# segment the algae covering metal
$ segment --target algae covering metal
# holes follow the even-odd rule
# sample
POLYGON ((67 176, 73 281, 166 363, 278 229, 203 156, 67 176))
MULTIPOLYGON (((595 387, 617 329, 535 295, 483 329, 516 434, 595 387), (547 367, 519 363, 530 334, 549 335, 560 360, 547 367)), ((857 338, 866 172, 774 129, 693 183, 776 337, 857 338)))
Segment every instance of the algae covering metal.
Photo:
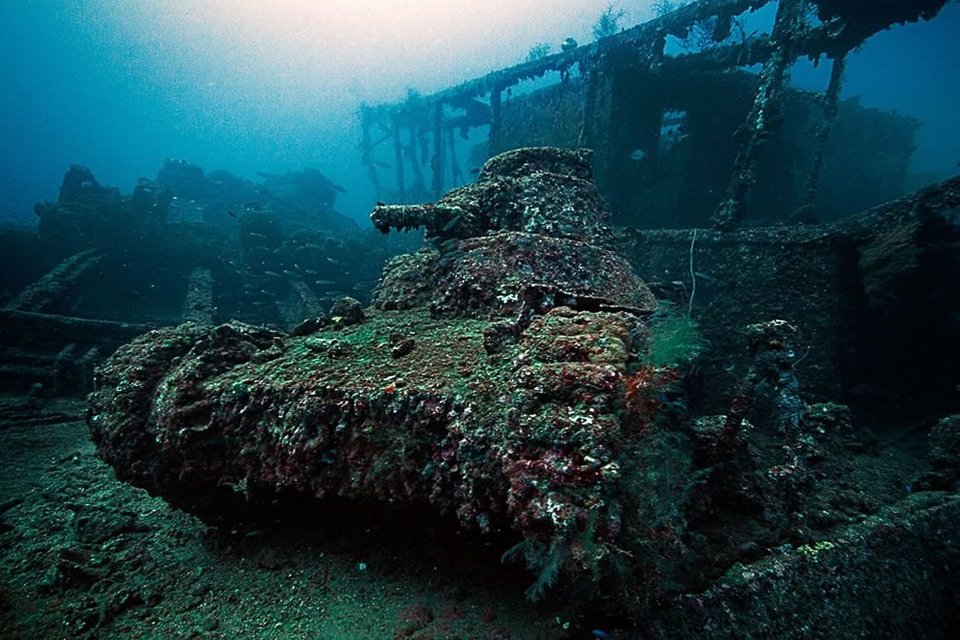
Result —
POLYGON ((559 597, 572 609, 586 605, 630 617, 638 628, 657 623, 660 608, 721 584, 735 566, 767 562, 775 550, 824 550, 838 532, 904 497, 909 490, 896 479, 917 476, 911 463, 876 457, 876 437, 852 423, 844 405, 805 403, 796 374, 798 328, 778 318, 748 326, 747 373, 730 386, 726 414, 691 417, 685 388, 690 369, 652 366, 648 357, 655 300, 621 255, 604 246, 610 237, 584 152, 530 147, 492 159, 476 186, 452 192, 432 206, 379 207, 373 216, 384 227, 425 225, 432 247, 387 264, 372 308, 343 298, 326 317, 309 319, 289 334, 234 322, 213 328, 190 323, 152 332, 119 349, 99 370, 87 420, 101 455, 119 476, 209 520, 226 521, 250 510, 268 511, 295 499, 298 509, 318 508, 317 500, 382 506, 414 516, 428 511, 504 546, 503 561, 522 560, 530 571, 528 597, 559 597), (479 235, 464 238, 457 216, 479 235))
MULTIPOLYGON (((272 497, 291 492, 317 498, 337 497, 435 509, 440 514, 455 514, 464 528, 511 533, 538 577, 530 595, 538 596, 563 575, 593 582, 611 574, 614 563, 624 559, 620 486, 622 448, 642 429, 639 421, 626 420, 626 386, 645 338, 644 316, 655 307, 653 296, 621 256, 592 242, 609 238, 585 153, 527 148, 496 159, 478 186, 447 195, 432 211, 455 210, 483 235, 459 239, 459 225, 426 223, 439 248, 388 264, 373 308, 309 321, 290 336, 269 329, 234 323, 212 328, 191 324, 155 331, 120 349, 100 370, 88 420, 102 456, 126 479, 201 515, 222 518, 244 503, 269 503, 272 497), (399 286, 420 279, 416 289, 399 286)), ((390 212, 409 225, 421 208, 390 212)))

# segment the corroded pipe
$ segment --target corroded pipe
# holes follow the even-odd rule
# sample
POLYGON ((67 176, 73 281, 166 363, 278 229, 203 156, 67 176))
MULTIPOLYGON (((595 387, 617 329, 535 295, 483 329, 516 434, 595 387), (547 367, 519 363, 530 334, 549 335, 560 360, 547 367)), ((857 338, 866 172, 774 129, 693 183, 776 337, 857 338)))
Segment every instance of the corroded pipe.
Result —
POLYGON ((424 228, 428 230, 434 230, 437 226, 437 215, 435 206, 431 204, 398 205, 378 204, 373 210, 370 215, 371 220, 376 228, 383 233, 387 233, 392 229, 404 231, 412 229, 424 228))

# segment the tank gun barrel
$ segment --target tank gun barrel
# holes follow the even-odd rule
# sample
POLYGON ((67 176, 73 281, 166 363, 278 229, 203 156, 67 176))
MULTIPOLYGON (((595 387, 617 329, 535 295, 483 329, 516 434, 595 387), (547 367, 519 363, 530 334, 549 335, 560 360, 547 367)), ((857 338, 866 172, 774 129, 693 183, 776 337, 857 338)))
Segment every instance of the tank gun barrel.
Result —
POLYGON ((388 233, 391 229, 404 230, 424 228, 428 231, 437 231, 439 224, 439 216, 434 204, 416 204, 404 205, 378 204, 372 211, 370 215, 371 220, 376 228, 383 233, 388 233))

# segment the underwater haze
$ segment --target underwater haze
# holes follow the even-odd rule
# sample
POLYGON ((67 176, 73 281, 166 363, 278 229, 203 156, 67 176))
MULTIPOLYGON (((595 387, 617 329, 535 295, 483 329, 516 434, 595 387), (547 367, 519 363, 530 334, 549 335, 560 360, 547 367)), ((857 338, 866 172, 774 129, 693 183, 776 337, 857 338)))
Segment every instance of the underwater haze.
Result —
POLYGON ((569 35, 586 42, 593 22, 606 4, 601 0, 516 0, 425 2, 378 0, 275 0, 7 0, 0 5, 3 98, 0 111, 4 132, 0 190, 0 218, 33 224, 32 203, 54 198, 64 172, 73 162, 89 167, 101 182, 129 191, 140 176, 153 178, 167 156, 252 178, 257 171, 274 173, 314 166, 347 188, 340 208, 358 218, 365 218, 373 202, 357 149, 360 138, 356 112, 361 103, 400 100, 409 88, 426 94, 523 60, 531 46, 541 41, 559 42, 569 35))
MULTIPOLYGON (((337 207, 357 220, 365 218, 375 200, 359 158, 357 110, 360 104, 397 101, 410 89, 426 94, 522 61, 537 43, 551 43, 555 52, 565 37, 590 42, 592 24, 608 4, 605 0, 511 0, 424 2, 377 0, 272 0, 7 0, 0 4, 0 76, 3 90, 0 107, 4 151, 0 160, 0 222, 34 225, 33 202, 54 199, 64 171, 74 162, 89 167, 101 182, 129 191, 140 176, 152 177, 168 157, 253 178, 256 171, 276 173, 313 166, 347 188, 337 207)), ((960 154, 960 133, 954 115, 960 102, 960 74, 956 73, 956 45, 960 31, 960 4, 951 1, 934 22, 895 27, 872 38, 851 60, 842 96, 861 95, 863 105, 896 110, 922 120, 911 170, 940 179, 956 172, 960 154)), ((621 2, 623 27, 653 16, 653 2, 621 2)), ((812 72, 794 74, 797 84, 822 91, 826 76, 812 72)))
POLYGON ((0 0, 0 639, 616 640, 960 639, 960 72, 960 0, 259 0, 0 0))

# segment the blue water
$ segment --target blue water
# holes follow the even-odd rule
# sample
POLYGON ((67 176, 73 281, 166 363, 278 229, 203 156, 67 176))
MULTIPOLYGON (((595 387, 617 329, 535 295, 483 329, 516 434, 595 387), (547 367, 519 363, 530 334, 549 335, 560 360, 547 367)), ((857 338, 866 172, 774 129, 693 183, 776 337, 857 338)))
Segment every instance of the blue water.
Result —
MULTIPOLYGON (((100 181, 129 192, 139 176, 154 177, 164 158, 173 157, 252 178, 256 171, 279 172, 315 166, 347 189, 338 200, 339 210, 361 221, 375 199, 356 150, 360 134, 354 112, 362 99, 394 101, 405 82, 430 85, 431 79, 467 79, 511 62, 510 52, 519 52, 516 63, 534 41, 494 43, 502 57, 469 56, 478 43, 462 39, 465 55, 425 59, 417 53, 433 42, 417 30, 393 35, 395 47, 415 61, 403 71, 403 60, 392 60, 390 77, 374 76, 376 58, 341 62, 343 74, 335 78, 309 72, 324 60, 324 47, 335 48, 338 43, 315 42, 300 65, 281 43, 258 40, 256 25, 247 25, 247 31, 219 40, 195 26, 191 11, 227 10, 231 3, 164 1, 153 2, 94 0, 6 0, 0 4, 0 79, 0 122, 3 150, 0 156, 0 222, 34 225, 33 202, 53 199, 65 169, 74 162, 91 167, 100 181), (279 47, 293 63, 274 60, 258 71, 257 58, 275 56, 279 47), (263 73, 284 76, 273 83, 263 73)), ((960 107, 960 73, 956 72, 957 44, 960 33, 960 6, 952 1, 933 22, 900 26, 876 35, 850 59, 843 97, 860 95, 862 105, 896 110, 922 120, 911 170, 934 179, 956 174, 960 157, 960 130, 954 118, 960 107)), ((596 15, 606 2, 584 2, 582 11, 551 17, 550 28, 588 40, 589 22, 584 15, 596 15)), ((820 90, 825 86, 828 64, 816 69, 800 63, 792 76, 797 85, 820 90)), ((546 20, 543 10, 555 4, 531 2, 531 21, 546 20)), ((477 38, 490 39, 490 31, 477 28, 477 38)), ((412 87, 430 92, 443 84, 435 85, 412 87)), ((277 18, 296 24, 296 14, 277 18)), ((630 5, 627 19, 640 16, 630 5)), ((223 23, 238 28, 225 13, 223 23)), ((542 37, 531 27, 528 38, 542 37)), ((344 22, 343 28, 356 28, 356 22, 344 22)), ((455 25, 466 33, 471 25, 455 25)), ((330 21, 341 19, 331 10, 330 21)))

